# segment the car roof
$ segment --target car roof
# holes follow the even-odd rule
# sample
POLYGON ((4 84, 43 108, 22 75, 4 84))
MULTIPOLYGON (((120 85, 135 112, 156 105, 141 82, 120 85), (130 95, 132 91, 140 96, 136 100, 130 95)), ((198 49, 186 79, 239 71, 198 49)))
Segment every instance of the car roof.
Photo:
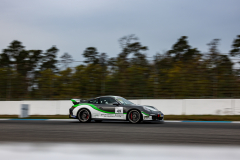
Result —
POLYGON ((95 98, 107 97, 114 97, 114 98, 119 96, 109 95, 105 95, 107 96, 100 96, 95 98))
POLYGON ((90 100, 97 98, 108 97, 113 97, 114 98, 119 97, 121 96, 108 95, 104 96, 101 96, 93 98, 87 99, 90 100))

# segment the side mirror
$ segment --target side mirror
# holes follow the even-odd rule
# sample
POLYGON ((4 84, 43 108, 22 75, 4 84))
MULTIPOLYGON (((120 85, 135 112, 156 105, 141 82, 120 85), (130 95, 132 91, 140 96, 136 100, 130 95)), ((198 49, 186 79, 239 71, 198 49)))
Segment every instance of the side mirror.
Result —
POLYGON ((118 106, 120 104, 117 102, 115 102, 111 105, 115 105, 118 106))

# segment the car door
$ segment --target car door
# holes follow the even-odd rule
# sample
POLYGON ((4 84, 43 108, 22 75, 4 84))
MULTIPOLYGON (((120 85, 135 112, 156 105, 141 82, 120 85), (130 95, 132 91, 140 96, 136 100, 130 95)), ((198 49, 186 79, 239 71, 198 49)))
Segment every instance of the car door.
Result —
POLYGON ((118 107, 120 106, 113 105, 113 103, 118 103, 114 98, 110 97, 103 97, 99 98, 99 105, 98 103, 99 109, 103 110, 103 113, 101 115, 102 118, 107 119, 124 119, 123 111, 123 107, 118 107))

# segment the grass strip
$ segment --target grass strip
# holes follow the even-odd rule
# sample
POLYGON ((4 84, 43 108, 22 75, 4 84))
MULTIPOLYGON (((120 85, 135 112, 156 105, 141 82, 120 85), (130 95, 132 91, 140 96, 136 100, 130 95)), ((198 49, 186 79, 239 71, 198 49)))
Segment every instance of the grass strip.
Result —
MULTIPOLYGON (((165 115, 164 118, 166 120, 185 120, 202 121, 240 121, 240 115, 165 115)), ((22 118, 25 119, 69 119, 69 116, 67 115, 31 115, 31 116, 27 118, 22 118)), ((14 119, 18 118, 18 115, 0 115, 0 118, 14 118, 14 119)))
POLYGON ((32 115, 26 118, 19 118, 18 115, 0 115, 0 118, 6 119, 4 118, 8 118, 12 119, 10 118, 19 119, 17 118, 22 119, 69 119, 69 115, 32 115))

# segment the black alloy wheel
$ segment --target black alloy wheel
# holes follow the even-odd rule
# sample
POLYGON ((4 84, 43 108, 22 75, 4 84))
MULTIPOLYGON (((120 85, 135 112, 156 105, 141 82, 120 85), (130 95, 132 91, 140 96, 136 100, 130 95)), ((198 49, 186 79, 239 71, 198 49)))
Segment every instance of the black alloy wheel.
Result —
POLYGON ((128 114, 128 120, 132 123, 139 123, 143 120, 142 119, 140 112, 137 110, 131 110, 128 114))
POLYGON ((84 123, 92 121, 91 120, 91 116, 90 112, 86 109, 83 109, 79 111, 78 118, 80 122, 84 122, 84 123))

